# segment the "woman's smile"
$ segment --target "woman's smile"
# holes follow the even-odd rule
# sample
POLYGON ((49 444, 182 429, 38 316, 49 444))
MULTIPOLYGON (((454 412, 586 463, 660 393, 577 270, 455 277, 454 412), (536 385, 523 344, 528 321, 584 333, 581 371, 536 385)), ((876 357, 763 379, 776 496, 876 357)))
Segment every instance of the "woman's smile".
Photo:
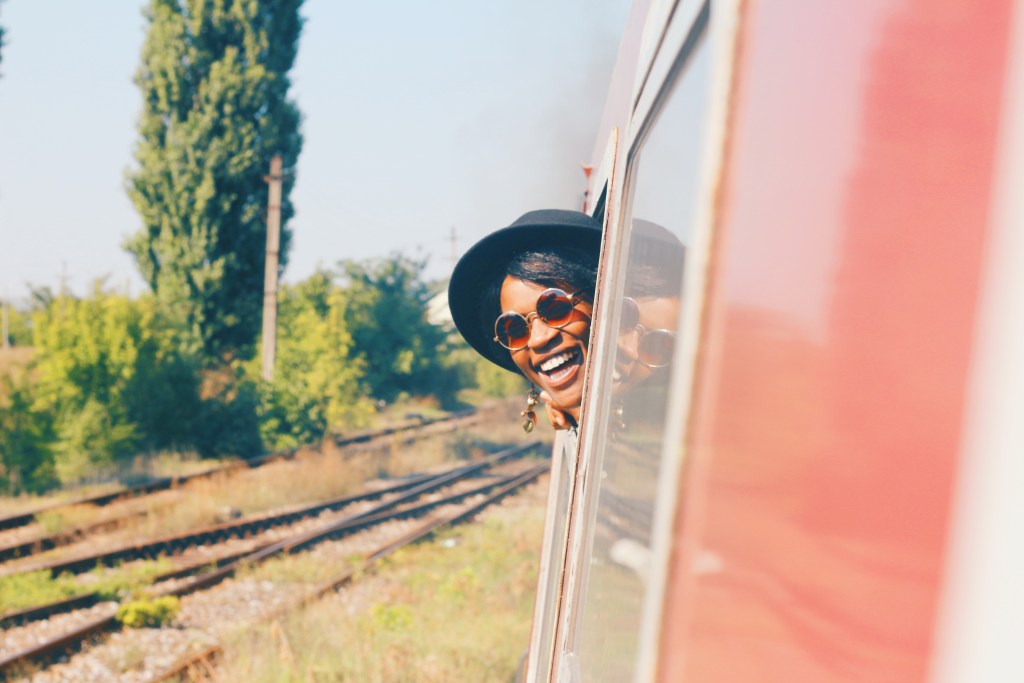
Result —
POLYGON ((545 376, 552 387, 561 386, 572 380, 582 366, 583 360, 583 352, 578 348, 573 348, 556 354, 541 362, 537 367, 541 375, 545 376))

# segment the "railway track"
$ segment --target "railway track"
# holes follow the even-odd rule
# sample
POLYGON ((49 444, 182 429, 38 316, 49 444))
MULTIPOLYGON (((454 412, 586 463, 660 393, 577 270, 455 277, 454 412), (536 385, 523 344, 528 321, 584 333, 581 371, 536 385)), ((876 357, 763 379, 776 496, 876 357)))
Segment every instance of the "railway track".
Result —
MULTIPOLYGON (((374 509, 382 510, 394 507, 411 498, 445 485, 449 480, 478 473, 490 466, 486 462, 475 465, 462 466, 434 475, 421 475, 392 486, 301 507, 277 514, 256 516, 182 534, 173 535, 145 543, 130 545, 81 557, 21 568, 19 573, 47 570, 52 573, 89 571, 98 566, 109 566, 158 557, 175 557, 192 548, 202 546, 206 551, 200 558, 190 563, 183 563, 172 570, 156 576, 154 581, 164 581, 183 577, 211 567, 219 568, 255 551, 271 546, 273 541, 255 542, 229 553, 214 554, 210 547, 235 538, 251 538, 263 532, 299 523, 331 511, 344 510, 355 505, 392 496, 397 496, 374 509)), ((95 593, 87 593, 44 605, 0 615, 0 628, 26 623, 95 604, 103 599, 95 593)), ((359 516, 348 515, 345 519, 359 516)))
POLYGON ((78 573, 89 571, 98 566, 113 566, 136 560, 153 559, 162 556, 174 556, 189 548, 219 543, 231 538, 239 538, 249 536, 326 512, 341 509, 355 503, 372 500, 414 487, 436 478, 440 475, 418 477, 386 488, 308 505, 279 514, 257 515, 185 533, 172 535, 142 543, 128 545, 106 551, 73 558, 26 566, 5 575, 45 570, 55 575, 63 572, 78 573))
MULTIPOLYGON (((335 577, 321 583, 285 605, 263 616, 262 621, 276 621, 291 612, 299 610, 331 594, 372 569, 374 564, 404 547, 428 538, 441 528, 469 521, 487 507, 494 504, 524 485, 533 481, 547 471, 547 466, 541 465, 516 476, 480 501, 462 510, 430 520, 398 538, 386 542, 367 554, 365 558, 357 567, 349 569, 335 577)), ((219 645, 211 645, 181 658, 150 680, 160 682, 178 680, 183 676, 192 681, 205 679, 219 680, 215 667, 224 652, 219 645)))
MULTIPOLYGON (((432 476, 409 487, 391 499, 366 510, 264 546, 183 581, 169 581, 167 586, 155 586, 152 594, 182 596, 208 589, 230 577, 241 567, 258 563, 277 555, 301 551, 319 543, 352 535, 375 526, 419 517, 438 507, 455 505, 468 498, 491 492, 500 499, 525 482, 523 472, 502 476, 471 486, 464 483, 485 469, 492 468, 503 462, 526 454, 540 445, 533 443, 526 446, 507 450, 477 464, 458 468, 442 474, 432 476), (440 488, 453 485, 463 481, 462 489, 446 496, 418 502, 423 497, 434 493, 440 488)), ((120 628, 115 617, 116 605, 86 607, 99 611, 100 615, 41 643, 0 657, 0 675, 10 676, 28 662, 43 661, 76 646, 89 638, 120 628)), ((546 464, 530 468, 528 476, 534 478, 546 470, 546 464)), ((368 562, 375 561, 392 550, 382 548, 371 554, 368 562)), ((421 528, 436 529, 438 525, 449 522, 433 520, 421 528)), ((418 538, 431 531, 422 529, 418 538)))
MULTIPOLYGON (((33 524, 41 513, 78 505, 104 506, 117 501, 149 494, 181 485, 185 483, 236 469, 258 467, 272 461, 294 457, 297 448, 251 458, 187 475, 158 478, 147 483, 110 492, 67 501, 57 502, 26 512, 0 517, 0 531, 33 524)), ((456 422, 475 415, 475 410, 470 409, 439 418, 421 418, 382 429, 365 431, 342 437, 335 437, 332 442, 339 447, 367 443, 376 439, 424 429, 434 425, 456 422)), ((31 543, 20 543, 7 547, 0 547, 0 560, 17 555, 18 549, 31 549, 31 543)), ((37 539, 42 542, 57 542, 52 538, 47 540, 37 539)))
MULTIPOLYGON (((0 563, 25 558, 79 542, 96 532, 108 529, 115 529, 130 518, 145 517, 147 510, 133 509, 118 516, 108 517, 84 527, 43 536, 38 535, 27 537, 23 534, 17 540, 4 544, 0 541, 0 563)), ((477 419, 479 414, 468 412, 444 419, 424 420, 401 429, 395 428, 357 435, 338 440, 345 449, 345 457, 358 455, 363 452, 362 446, 373 448, 377 439, 402 434, 404 443, 438 435, 467 426, 467 422, 477 419)), ((295 456, 293 452, 276 454, 218 469, 215 473, 222 473, 235 469, 254 469, 269 462, 289 459, 295 456)), ((169 500, 164 502, 165 506, 174 503, 169 500)), ((11 573, 0 570, 0 574, 11 573)))

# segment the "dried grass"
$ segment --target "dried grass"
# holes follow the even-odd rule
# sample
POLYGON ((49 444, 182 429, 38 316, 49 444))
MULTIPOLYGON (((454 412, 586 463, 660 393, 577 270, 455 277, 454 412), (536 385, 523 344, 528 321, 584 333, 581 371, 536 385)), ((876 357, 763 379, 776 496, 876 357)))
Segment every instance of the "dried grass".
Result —
MULTIPOLYGON (((409 548, 384 561, 375 572, 337 595, 287 619, 234 635, 227 644, 222 680, 264 682, 287 680, 434 683, 457 681, 510 681, 527 643, 543 522, 542 505, 504 507, 481 522, 447 532, 435 540, 409 548)), ((287 575, 303 575, 294 566, 287 575)), ((302 563, 302 558, 289 558, 291 564, 302 563)), ((310 567, 311 576, 321 573, 310 567)))

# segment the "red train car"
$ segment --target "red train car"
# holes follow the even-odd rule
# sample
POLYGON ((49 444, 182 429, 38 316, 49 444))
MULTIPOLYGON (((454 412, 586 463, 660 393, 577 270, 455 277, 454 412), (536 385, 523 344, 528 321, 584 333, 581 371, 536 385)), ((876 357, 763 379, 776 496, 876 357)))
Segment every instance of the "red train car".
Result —
POLYGON ((784 0, 638 0, 629 17, 594 157, 587 209, 604 220, 605 238, 579 440, 564 437, 556 456, 527 680, 787 683, 1024 681, 1018 638, 1024 631, 1024 536, 1015 523, 1024 518, 1024 189, 1024 4, 1003 0, 867 0, 843 3, 784 0))

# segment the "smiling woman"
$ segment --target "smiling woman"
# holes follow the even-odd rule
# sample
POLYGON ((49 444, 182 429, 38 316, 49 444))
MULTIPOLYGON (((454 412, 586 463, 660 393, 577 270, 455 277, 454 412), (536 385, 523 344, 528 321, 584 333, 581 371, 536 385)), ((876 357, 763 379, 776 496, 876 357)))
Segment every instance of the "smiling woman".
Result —
POLYGON ((541 210, 528 213, 509 226, 491 233, 471 248, 456 265, 449 288, 449 302, 455 324, 467 341, 485 358, 510 371, 519 373, 538 388, 554 427, 576 426, 579 417, 601 238, 601 224, 587 214, 561 210, 541 210))

